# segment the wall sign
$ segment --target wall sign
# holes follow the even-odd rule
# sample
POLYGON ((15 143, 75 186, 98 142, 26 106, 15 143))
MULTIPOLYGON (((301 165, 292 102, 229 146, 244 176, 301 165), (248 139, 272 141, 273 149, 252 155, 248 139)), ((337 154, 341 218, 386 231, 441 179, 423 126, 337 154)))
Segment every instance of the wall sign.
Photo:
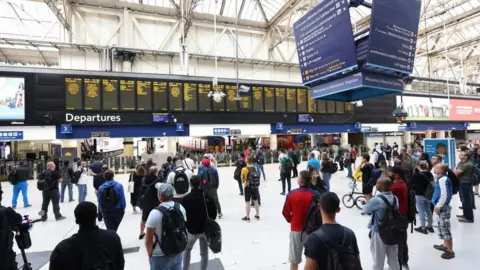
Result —
POLYGON ((241 129, 231 129, 231 135, 241 135, 241 129))
POLYGON ((283 130, 284 128, 284 127, 283 123, 279 122, 277 123, 276 124, 276 130, 283 130))
POLYGON ((64 134, 69 134, 73 133, 73 130, 71 125, 61 125, 61 133, 64 134))
POLYGON ((5 132, 0 132, 0 141, 6 141, 19 140, 23 140, 23 131, 3 131, 5 132))
POLYGON ((221 136, 230 135, 231 133, 230 128, 213 128, 213 135, 216 136, 221 136))
POLYGON ((110 137, 110 132, 91 132, 91 137, 110 137))
POLYGON ((102 123, 121 122, 121 119, 122 120, 120 115, 99 115, 101 114, 85 115, 81 114, 81 115, 70 113, 66 113, 65 116, 65 121, 68 123, 76 123, 80 124, 87 123, 102 123))
POLYGON ((184 124, 182 123, 177 123, 176 126, 176 131, 179 132, 183 132, 185 131, 184 126, 184 124))
POLYGON ((405 134, 402 132, 387 132, 386 131, 385 136, 402 136, 405 134))

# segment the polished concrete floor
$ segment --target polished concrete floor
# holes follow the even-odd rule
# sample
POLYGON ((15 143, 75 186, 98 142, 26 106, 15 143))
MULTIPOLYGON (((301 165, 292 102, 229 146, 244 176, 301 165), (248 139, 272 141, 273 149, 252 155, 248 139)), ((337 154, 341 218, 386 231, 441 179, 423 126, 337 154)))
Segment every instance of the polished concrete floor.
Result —
MULTIPOLYGON (((219 194, 224 216, 219 222, 223 231, 223 252, 219 254, 210 254, 210 259, 218 258, 225 269, 232 270, 276 269, 280 270, 289 269, 288 261, 289 225, 284 219, 281 213, 285 197, 279 194, 281 190, 281 182, 278 182, 278 165, 265 165, 267 181, 262 183, 261 188, 262 205, 260 221, 253 220, 249 223, 241 221, 245 211, 243 196, 238 195, 238 189, 237 182, 232 179, 234 168, 219 168, 220 182, 219 194)), ((433 249, 432 245, 441 243, 436 234, 425 235, 416 233, 410 234, 408 242, 410 250, 410 270, 448 270, 456 268, 466 270, 480 269, 475 264, 477 254, 480 250, 480 240, 479 211, 476 209, 477 223, 473 224, 464 224, 457 222, 456 218, 452 218, 452 229, 456 259, 446 261, 440 258, 441 252, 433 249)), ((50 218, 47 222, 36 224, 31 232, 33 246, 28 252, 52 250, 58 242, 76 232, 78 228, 75 223, 73 212, 77 202, 61 203, 61 212, 68 218, 60 222, 54 221, 51 207, 49 214, 50 218)), ((126 269, 149 269, 148 263, 143 241, 138 240, 140 215, 134 214, 130 205, 118 232, 122 240, 124 248, 140 246, 140 251, 126 255, 126 269)), ((367 225, 369 221, 368 217, 361 216, 359 210, 343 208, 338 217, 338 222, 354 230, 358 240, 362 263, 364 269, 372 269, 372 263, 367 225)), ((30 181, 29 197, 33 207, 24 210, 20 197, 17 212, 35 217, 41 205, 41 195, 36 189, 35 181, 30 181)), ((331 180, 332 191, 337 192, 340 197, 348 192, 348 180, 345 172, 338 171, 331 180)), ((10 205, 12 187, 7 183, 3 183, 4 194, 3 205, 10 205)), ((454 197, 452 216, 460 214, 458 196, 454 197)), ((198 244, 192 254, 192 262, 198 262, 200 258, 198 244)), ((115 178, 122 183, 126 189, 128 179, 126 175, 119 175, 115 178)), ((88 191, 88 200, 96 202, 93 188, 90 184, 88 191)), ((292 184, 293 189, 298 186, 295 178, 292 184)), ((74 187, 75 199, 77 191, 74 187)), ((480 205, 479 197, 476 204, 480 205)))

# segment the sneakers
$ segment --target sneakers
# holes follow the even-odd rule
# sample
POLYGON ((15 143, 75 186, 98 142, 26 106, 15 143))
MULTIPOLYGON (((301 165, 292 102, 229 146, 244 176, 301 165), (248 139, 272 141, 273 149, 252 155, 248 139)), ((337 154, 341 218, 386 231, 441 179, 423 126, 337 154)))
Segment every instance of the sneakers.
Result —
POLYGON ((140 234, 138 238, 140 239, 138 240, 142 240, 145 236, 145 233, 141 233, 143 234, 140 234))
POLYGON ((256 220, 260 220, 260 218, 257 214, 256 216, 254 216, 256 220))
POLYGON ((246 216, 242 218, 243 221, 247 221, 250 222, 250 218, 246 216))
POLYGON ((59 216, 61 217, 56 217, 56 221, 60 221, 66 219, 66 217, 64 216, 59 216))
POLYGON ((441 245, 434 245, 433 247, 438 250, 446 252, 447 250, 447 248, 445 246, 441 245))
POLYGON ((434 227, 426 227, 427 231, 431 233, 434 233, 435 232, 433 228, 434 227))
POLYGON ((428 234, 428 232, 426 228, 419 227, 414 229, 417 233, 418 232, 424 234, 428 234))
POLYGON ((441 258, 448 260, 453 258, 455 257, 455 253, 453 252, 445 251, 441 256, 441 258))

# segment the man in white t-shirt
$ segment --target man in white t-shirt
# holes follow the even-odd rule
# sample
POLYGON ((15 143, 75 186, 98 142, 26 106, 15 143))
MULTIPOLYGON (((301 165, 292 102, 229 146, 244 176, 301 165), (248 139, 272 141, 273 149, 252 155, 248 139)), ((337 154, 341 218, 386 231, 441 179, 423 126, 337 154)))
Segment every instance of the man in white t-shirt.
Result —
POLYGON ((314 157, 318 160, 320 160, 320 155, 321 155, 319 151, 318 152, 317 148, 313 148, 315 149, 311 152, 316 156, 314 157))
MULTIPOLYGON (((167 255, 162 251, 160 247, 162 232, 162 221, 163 215, 159 210, 155 209, 150 212, 150 213, 146 222, 146 228, 145 244, 150 263, 150 269, 155 270, 163 270, 165 269, 180 270, 182 266, 183 258, 183 252, 173 255, 167 255), (159 242, 156 242, 157 238, 159 242)), ((186 211, 180 204, 173 201, 174 189, 172 185, 168 184, 159 183, 155 185, 158 191, 158 197, 160 201, 160 206, 169 209, 173 208, 176 204, 186 221, 186 211)))
POLYGON ((75 173, 75 177, 78 178, 77 186, 79 195, 78 196, 79 203, 80 203, 86 200, 87 194, 87 185, 92 178, 93 177, 88 174, 88 169, 87 165, 85 161, 82 161, 80 166, 75 173))
POLYGON ((166 183, 171 184, 174 188, 175 192, 174 193, 174 201, 180 202, 182 198, 190 192, 190 186, 189 182, 194 173, 189 169, 183 166, 184 162, 178 160, 173 170, 168 174, 166 183))
POLYGON ((194 161, 191 159, 190 154, 191 153, 187 153, 184 160, 181 162, 183 163, 182 166, 188 169, 194 173, 196 168, 194 161))

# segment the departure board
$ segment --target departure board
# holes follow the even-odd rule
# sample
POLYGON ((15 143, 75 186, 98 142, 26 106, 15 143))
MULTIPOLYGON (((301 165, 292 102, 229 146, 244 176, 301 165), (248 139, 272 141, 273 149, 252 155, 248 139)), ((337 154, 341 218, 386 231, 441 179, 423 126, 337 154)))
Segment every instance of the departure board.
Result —
POLYGON ((276 88, 275 93, 275 102, 276 112, 286 112, 286 92, 285 88, 276 88))
POLYGON ((211 102, 212 98, 208 96, 211 90, 211 84, 198 84, 198 97, 199 111, 208 112, 212 111, 211 106, 211 102))
POLYGON ((226 111, 229 112, 237 112, 238 110, 238 104, 236 100, 235 99, 237 95, 237 89, 236 85, 226 85, 226 111))
POLYGON ((100 79, 92 79, 88 78, 84 79, 84 86, 85 104, 84 109, 87 110, 93 110, 97 111, 101 110, 100 88, 100 79))
POLYGON ((120 80, 120 104, 121 110, 127 111, 131 111, 135 110, 135 81, 133 80, 120 80))
POLYGON ((249 92, 245 93, 240 93, 241 99, 239 102, 239 107, 240 111, 251 111, 252 109, 252 98, 250 90, 249 92))
POLYGON ((82 99, 82 79, 80 78, 67 78, 69 77, 65 78, 66 100, 66 110, 83 110, 82 99))
POLYGON ((317 109, 318 113, 332 113, 334 112, 330 112, 327 105, 327 101, 325 100, 317 100, 317 109))
POLYGON ((326 101, 326 109, 327 113, 336 113, 335 110, 335 101, 326 101))
POLYGON ((308 93, 308 112, 311 113, 316 113, 317 111, 317 101, 316 99, 312 99, 311 96, 311 91, 306 92, 308 93))
POLYGON ((307 89, 302 88, 298 88, 300 89, 297 89, 297 111, 300 113, 306 113, 307 111, 307 89))
POLYGON ((168 82, 154 81, 153 84, 153 105, 154 111, 167 111, 168 109, 168 82))
POLYGON ((297 100, 296 102, 297 98, 296 89, 294 88, 287 88, 286 91, 287 110, 287 112, 297 112, 297 100))
POLYGON ((348 114, 349 113, 353 112, 353 104, 349 103, 351 102, 346 102, 345 105, 345 110, 348 114))
POLYGON ((182 83, 174 82, 170 82, 169 85, 169 106, 171 111, 182 111, 183 109, 183 87, 182 83))
POLYGON ((188 111, 197 111, 197 84, 188 83, 184 83, 184 102, 185 110, 188 111))
POLYGON ((118 80, 103 79, 102 81, 103 105, 103 110, 113 111, 117 111, 119 109, 118 102, 118 80))
POLYGON ((341 114, 345 113, 345 103, 343 102, 335 102, 336 112, 336 113, 341 114))
POLYGON ((275 95, 274 97, 275 88, 271 87, 264 87, 265 96, 264 94, 265 102, 265 112, 275 112, 275 95))
POLYGON ((253 111, 258 112, 262 112, 264 111, 263 96, 263 87, 255 86, 252 87, 253 97, 253 111))
POLYGON ((152 109, 152 85, 150 81, 137 81, 137 110, 142 111, 151 111, 152 109))
MULTIPOLYGON (((225 97, 221 99, 220 102, 215 102, 217 101, 213 100, 213 110, 217 112, 224 112, 225 110, 225 103, 226 99, 225 97)), ((218 91, 225 93, 225 85, 218 85, 218 91)), ((215 87, 213 91, 215 95, 215 87)))

